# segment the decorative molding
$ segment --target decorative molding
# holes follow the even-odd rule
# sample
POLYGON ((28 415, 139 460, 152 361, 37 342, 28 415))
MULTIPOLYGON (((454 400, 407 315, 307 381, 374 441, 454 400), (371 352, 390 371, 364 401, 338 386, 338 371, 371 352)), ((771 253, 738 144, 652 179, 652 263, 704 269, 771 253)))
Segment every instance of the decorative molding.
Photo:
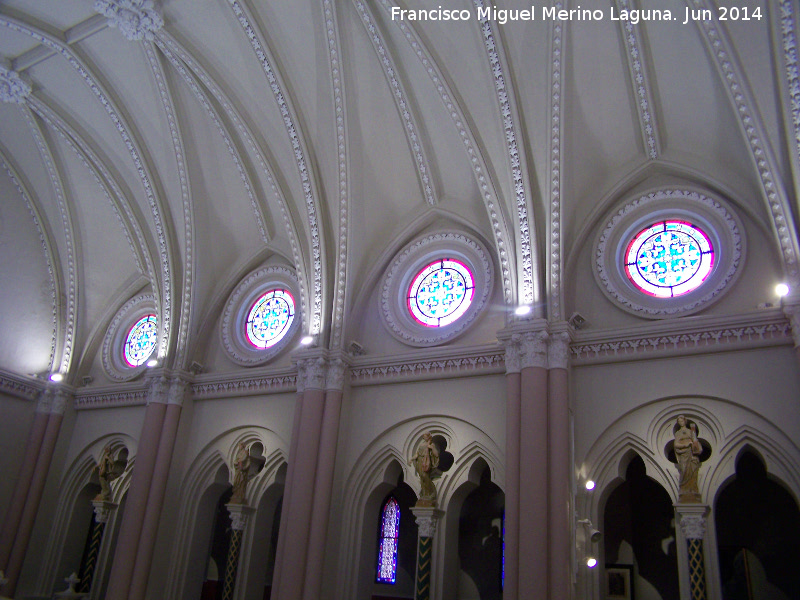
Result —
POLYGON ((563 332, 551 332, 548 342, 548 369, 556 368, 567 369, 569 365, 570 353, 570 333, 563 332))
POLYGON ((789 324, 779 310, 744 315, 732 318, 712 318, 689 322, 677 327, 675 322, 668 323, 660 322, 654 327, 601 332, 594 334, 576 333, 576 341, 569 347, 574 364, 589 364, 663 357, 664 356, 702 354, 713 352, 770 346, 788 345, 792 343, 789 324))
POLYGON ((0 62, 0 102, 24 105, 27 99, 32 93, 32 86, 15 71, 8 68, 0 62))
POLYGON ((197 382, 193 383, 190 388, 191 395, 195 399, 203 399, 224 398, 277 393, 294 391, 297 386, 297 376, 293 371, 291 374, 254 376, 197 382))
MULTIPOLYGON (((563 102, 562 83, 563 50, 566 25, 559 20, 552 20, 550 79, 551 86, 550 107, 550 177, 549 181, 550 193, 550 225, 549 229, 550 261, 549 277, 550 285, 548 289, 549 301, 549 315, 555 320, 562 320, 562 289, 561 285, 562 261, 561 245, 563 241, 561 229, 561 196, 562 162, 561 143, 563 131, 563 123, 561 118, 563 102)), ((555 6, 558 11, 562 8, 562 2, 556 2, 555 6)))
POLYGON ((415 521, 418 526, 418 536, 422 538, 434 538, 438 523, 444 515, 444 511, 431 507, 423 507, 415 506, 410 508, 415 517, 415 521))
POLYGON ((344 387, 344 383, 348 368, 348 364, 340 358, 334 358, 329 360, 325 380, 325 390, 341 391, 344 387))
MULTIPOLYGON (((644 45, 640 43, 639 27, 630 20, 621 20, 620 23, 627 52, 627 61, 632 80, 636 102, 644 148, 650 159, 654 160, 658 158, 660 150, 660 145, 655 111, 653 109, 653 98, 648 81, 646 63, 642 54, 644 45)), ((621 14, 625 11, 631 11, 632 0, 615 0, 617 7, 617 12, 621 14)))
MULTIPOLYGON (((496 91, 502 119, 513 180, 517 211, 520 249, 520 260, 522 273, 521 292, 521 303, 532 305, 535 299, 530 227, 528 220, 528 202, 518 141, 517 128, 515 124, 515 112, 511 102, 513 91, 504 74, 504 68, 500 56, 501 50, 494 36, 490 20, 484 20, 480 23, 491 71, 494 77, 496 91)), ((476 8, 483 8, 483 0, 473 0, 476 8)))
MULTIPOLYGON (((458 131, 465 149, 469 157, 477 183, 480 189, 487 212, 491 222, 495 245, 500 263, 505 303, 510 304, 515 296, 512 283, 515 278, 511 270, 514 254, 510 258, 506 248, 506 238, 511 239, 502 209, 496 206, 497 191, 489 170, 484 161, 481 152, 455 95, 430 54, 411 26, 411 22, 401 19, 393 19, 392 21, 404 35, 409 45, 428 74, 437 90, 446 109, 458 131)), ((392 0, 380 0, 381 4, 389 14, 396 3, 392 0)))
POLYGON ((187 396, 187 393, 190 388, 190 383, 186 380, 180 377, 173 377, 169 385, 169 389, 167 393, 167 404, 172 404, 182 406, 187 396))
POLYGON ((73 397, 71 390, 69 390, 59 386, 52 389, 52 402, 50 408, 50 414, 62 415, 65 413, 66 409, 73 397))
POLYGON ((522 369, 535 367, 540 368, 548 368, 548 343, 549 333, 544 330, 539 331, 533 331, 520 334, 520 365, 522 369))
POLYGON ((18 398, 32 401, 37 399, 45 387, 45 384, 39 380, 28 379, 6 371, 0 371, 0 393, 9 395, 18 398))
POLYGON ((107 523, 112 513, 119 505, 110 501, 94 500, 92 503, 96 522, 101 523, 107 523))
POLYGON ((439 232, 416 240, 404 248, 393 261, 384 276, 382 292, 379 298, 381 312, 390 333, 401 342, 416 346, 434 346, 453 339, 463 333, 479 316, 491 297, 494 275, 491 259, 483 246, 465 234, 457 232, 439 232), (411 280, 427 262, 438 258, 456 258, 465 262, 474 277, 475 295, 470 306, 462 316, 450 324, 440 327, 428 327, 419 323, 410 316, 407 304, 407 291, 411 280))
MULTIPOLYGON (((755 106, 741 69, 736 60, 736 53, 732 51, 725 37, 724 31, 717 20, 696 21, 698 27, 703 32, 712 55, 716 60, 717 67, 721 75, 720 80, 727 90, 735 109, 733 113, 739 118, 741 128, 746 137, 753 162, 756 167, 763 196, 766 200, 787 273, 793 282, 798 282, 797 248, 790 207, 780 177, 776 176, 780 170, 768 147, 762 142, 768 138, 763 132, 763 126, 758 118, 755 106)), ((696 8, 705 10, 712 14, 717 14, 716 8, 706 0, 689 0, 696 8)))
POLYGON ((97 13, 107 17, 109 26, 118 28, 125 38, 130 41, 153 40, 155 33, 163 27, 164 22, 159 9, 152 0, 95 0, 94 9, 97 13))
POLYGON ((404 123, 404 131, 413 156, 416 163, 417 171, 424 196, 429 206, 435 206, 437 202, 435 193, 431 181, 431 170, 424 150, 424 146, 417 134, 416 120, 407 100, 405 90, 394 65, 389 51, 384 45, 380 33, 374 23, 369 10, 361 0, 354 0, 355 7, 366 29, 383 68, 384 74, 389 83, 396 106, 404 123))
POLYGON ((520 338, 519 334, 514 334, 508 339, 503 341, 505 351, 504 360, 507 374, 516 373, 521 373, 521 357, 520 338))
POLYGON ((226 507, 229 513, 231 520, 231 528, 236 531, 244 531, 250 516, 255 512, 255 508, 247 505, 239 504, 227 504, 226 507))
POLYGON ((789 98, 789 108, 794 135, 795 157, 800 156, 800 73, 798 57, 797 26, 794 10, 794 0, 780 0, 780 26, 786 82, 789 98))
POLYGON ((598 237, 595 253, 594 273, 601 290, 611 299, 627 311, 647 318, 664 318, 693 313, 716 301, 734 280, 744 259, 742 229, 735 217, 720 200, 694 190, 666 188, 654 191, 636 198, 615 211, 598 237), (671 215, 677 215, 704 223, 705 233, 712 237, 715 255, 715 267, 705 282, 696 290, 674 298, 654 298, 641 292, 632 285, 623 271, 623 258, 621 254, 635 231, 628 231, 634 227, 643 227, 671 215))
POLYGON ((704 506, 699 507, 702 512, 691 513, 685 512, 687 507, 676 507, 676 511, 680 516, 680 521, 679 525, 684 536, 688 541, 693 539, 700 540, 704 539, 706 528, 706 520, 705 513, 708 509, 704 506))
POLYGON ((313 303, 308 333, 314 335, 320 333, 322 326, 322 293, 324 276, 322 244, 322 231, 319 225, 319 219, 312 173, 307 162, 302 132, 296 127, 291 106, 286 100, 278 75, 272 66, 272 62, 265 44, 261 41, 257 31, 252 26, 246 10, 238 0, 229 0, 235 15, 246 34, 261 64, 281 113, 288 136, 294 151, 294 156, 302 184, 308 219, 314 275, 313 280, 313 303))
POLYGON ((86 393, 79 392, 75 395, 74 406, 76 410, 107 408, 112 407, 137 406, 143 406, 147 404, 148 396, 148 389, 143 387, 140 389, 133 389, 118 391, 113 391, 86 393))
POLYGON ((795 347, 800 349, 800 303, 795 304, 784 304, 782 309, 784 314, 789 321, 789 324, 795 347))

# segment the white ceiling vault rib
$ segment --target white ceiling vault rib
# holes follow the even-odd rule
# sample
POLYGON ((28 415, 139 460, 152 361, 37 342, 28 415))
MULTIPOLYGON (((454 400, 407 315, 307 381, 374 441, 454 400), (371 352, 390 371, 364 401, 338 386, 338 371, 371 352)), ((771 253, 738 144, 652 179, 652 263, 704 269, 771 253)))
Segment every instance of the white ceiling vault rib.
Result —
POLYGON ((162 66, 156 54, 153 42, 146 41, 143 45, 151 71, 156 83, 169 126, 180 184, 183 213, 184 241, 182 268, 183 284, 182 288, 177 340, 173 339, 176 345, 173 365, 183 370, 188 367, 187 359, 188 327, 192 319, 195 262, 194 243, 194 213, 191 190, 187 170, 185 152, 172 96, 167 86, 162 66))
MULTIPOLYGON (((47 233, 48 229, 41 212, 32 196, 22 181, 16 169, 12 166, 7 157, 7 149, 0 147, 0 160, 3 168, 24 201, 32 220, 39 235, 43 253, 49 277, 52 307, 52 332, 50 354, 48 361, 48 370, 52 372, 55 362, 55 356, 58 333, 58 306, 57 302, 59 283, 58 285, 60 271, 54 252, 55 243, 47 233)), ((28 110, 26 107, 19 110, 28 110)))
POLYGON ((339 227, 332 323, 331 348, 336 349, 343 345, 342 335, 346 320, 344 308, 348 279, 348 253, 349 221, 348 216, 349 186, 347 107, 341 61, 341 48, 335 8, 331 0, 324 0, 323 7, 335 115, 337 143, 338 187, 339 204, 338 219, 339 227))
MULTIPOLYGON (((648 71, 644 45, 642 41, 641 27, 629 20, 620 20, 619 24, 623 38, 634 97, 638 115, 640 128, 645 152, 651 160, 656 160, 661 152, 660 136, 651 87, 648 80, 648 71)), ((618 13, 631 10, 634 0, 615 0, 618 13)))
POLYGON ((794 139, 790 142, 794 177, 795 193, 796 200, 800 203, 800 64, 798 56, 798 38, 797 31, 798 27, 797 16, 794 9, 794 0, 780 0, 780 11, 774 12, 779 15, 779 23, 776 28, 780 33, 780 47, 778 51, 782 54, 783 59, 781 64, 783 65, 788 101, 784 101, 787 123, 791 123, 794 139))
MULTIPOLYGON (((466 118, 459 99, 452 90, 448 80, 410 23, 402 19, 392 20, 403 34, 431 79, 460 136, 468 156, 491 223, 497 254, 501 269, 504 301, 510 305, 517 296, 515 292, 516 268, 515 254, 508 252, 506 240, 512 239, 505 214, 498 200, 497 186, 493 176, 485 161, 481 150, 484 146, 466 118)), ((381 0, 381 4, 391 15, 391 7, 397 4, 392 0, 381 0)))
POLYGON ((261 171, 265 175, 282 213, 285 228, 292 251, 293 262, 298 275, 298 280, 300 287, 302 314, 307 316, 309 301, 307 291, 309 289, 306 274, 298 243, 298 231, 287 202, 287 196, 281 188, 274 173, 275 169, 269 159, 265 157, 261 147, 256 141, 252 126, 248 124, 218 84, 178 41, 163 29, 157 33, 155 42, 190 88, 199 102, 209 113, 232 156, 248 193, 253 193, 250 199, 256 220, 265 244, 269 244, 271 238, 266 228, 267 216, 263 204, 256 196, 257 190, 242 163, 245 153, 240 151, 223 125, 219 115, 195 80, 199 80, 212 95, 253 153, 261 171))
MULTIPOLYGON (((530 202, 531 192, 524 175, 526 167, 522 145, 517 142, 521 138, 519 132, 519 119, 512 82, 506 75, 507 68, 502 45, 498 37, 494 35, 490 21, 484 18, 480 24, 490 68, 493 75, 507 146, 515 196, 519 231, 519 261, 518 266, 521 278, 518 301, 524 304, 533 306, 539 297, 537 279, 534 275, 534 248, 531 238, 531 228, 528 215, 533 210, 530 202)), ((542 307, 538 302, 532 314, 540 318, 542 307)), ((479 9, 484 8, 482 0, 474 0, 475 7, 479 9)))
POLYGON ((295 112, 289 100, 284 92, 285 86, 280 75, 272 66, 275 62, 262 36, 253 26, 249 11, 245 5, 237 0, 229 0, 233 11, 249 40, 267 77, 271 89, 280 109, 285 127, 294 151, 295 160, 302 184, 308 218, 311 248, 311 259, 313 263, 313 303, 308 334, 318 335, 322 330, 323 294, 325 274, 325 262, 323 232, 320 216, 319 194, 316 188, 316 178, 313 165, 309 164, 304 133, 296 123, 295 112))
MULTIPOLYGON (((222 122, 219 114, 209 101, 206 93, 201 89, 196 80, 197 74, 193 67, 189 67, 194 73, 189 72, 182 61, 176 55, 172 48, 177 42, 162 31, 158 33, 155 43, 194 94, 196 98, 205 109, 215 125, 229 151, 239 173, 241 180, 252 206, 255 218, 265 244, 269 244, 270 237, 266 229, 265 218, 255 191, 255 187, 247 170, 243 165, 243 155, 233 141, 228 129, 222 122)), ((226 106, 231 108, 229 101, 226 106)), ((206 80, 210 79, 206 73, 206 80)))
MULTIPOLYGON (((562 284, 563 264, 562 245, 563 241, 562 228, 563 219, 562 202, 562 161, 561 142, 563 138, 563 76, 564 61, 563 50, 565 46, 566 26, 559 21, 553 21, 550 28, 550 86, 551 90, 550 101, 550 149, 549 190, 550 194, 548 242, 550 251, 548 268, 549 282, 547 293, 550 319, 554 321, 563 321, 563 288, 562 284)), ((555 5, 558 11, 563 7, 560 2, 555 5)))
MULTIPOLYGON (((66 269, 64 273, 64 282, 58 298, 64 296, 66 303, 58 308, 62 311, 57 340, 60 344, 60 365, 57 372, 67 375, 70 371, 76 329, 78 294, 78 290, 83 288, 83 281, 81 275, 83 262, 76 260, 76 247, 78 243, 75 236, 72 215, 64 189, 63 179, 50 149, 38 124, 33 117, 30 110, 26 109, 23 114, 48 174, 57 205, 64 235, 66 255, 66 269)), ((58 358, 54 356, 54 366, 58 358)))
POLYGON ((132 133, 126 119, 111 96, 96 79, 89 68, 76 54, 73 50, 60 41, 17 19, 10 18, 6 15, 0 15, 0 25, 9 29, 28 36, 62 56, 78 74, 99 100, 114 124, 132 159, 148 200, 153 218, 158 239, 162 280, 160 291, 155 284, 152 289, 156 295, 156 305, 160 328, 158 356, 163 357, 166 352, 171 325, 172 277, 172 255, 168 238, 169 234, 162 219, 164 208, 152 183, 153 179, 138 142, 132 133))
POLYGON ((41 99, 31 95, 28 99, 28 104, 33 111, 62 137, 92 175, 111 205, 119 221, 130 247, 137 268, 141 274, 147 276, 151 282, 156 281, 155 269, 148 243, 144 237, 142 224, 138 220, 131 207, 115 176, 107 168, 108 160, 98 156, 98 152, 87 140, 87 136, 79 133, 41 99), (134 242, 135 237, 138 247, 134 242))
POLYGON ((432 181, 432 174, 422 141, 419 136, 413 109, 408 100, 400 75, 375 23, 370 11, 362 0, 353 0, 356 9, 360 17, 381 64, 386 79, 391 89, 395 104, 404 123, 404 131, 417 167, 417 173, 425 199, 430 206, 435 206, 437 202, 435 187, 432 181))
MULTIPOLYGON (((783 185, 778 177, 777 165, 765 134, 765 129, 756 110, 752 95, 742 75, 742 70, 738 64, 725 30, 715 18, 711 20, 696 21, 713 58, 746 139, 751 158, 758 174, 758 178, 780 249, 784 271, 794 285, 800 284, 800 273, 797 262, 798 246, 792 215, 783 185)), ((690 8, 706 10, 711 14, 717 15, 717 10, 705 0, 685 0, 690 8)))

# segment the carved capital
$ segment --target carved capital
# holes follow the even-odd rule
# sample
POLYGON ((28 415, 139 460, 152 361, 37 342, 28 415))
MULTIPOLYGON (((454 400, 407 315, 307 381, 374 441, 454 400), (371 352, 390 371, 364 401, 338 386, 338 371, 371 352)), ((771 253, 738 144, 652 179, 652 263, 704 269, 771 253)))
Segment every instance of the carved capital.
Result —
POLYGON ((176 377, 171 380, 168 393, 167 402, 169 404, 174 404, 182 406, 189 388, 189 382, 179 377, 176 377))
POLYGON ((516 334, 509 339, 504 341, 505 355, 505 365, 507 374, 518 373, 521 371, 521 349, 520 336, 516 334))
POLYGON ((547 342, 549 335, 545 330, 521 333, 521 353, 520 360, 522 369, 533 367, 538 367, 547 368, 548 364, 548 346, 547 342))
POLYGON ((169 387, 170 383, 168 378, 163 374, 159 374, 152 378, 149 384, 147 400, 147 404, 156 403, 164 404, 168 402, 169 387))
POLYGON ((334 358, 329 361, 327 367, 327 371, 325 379, 325 389, 341 391, 343 389, 345 377, 348 365, 341 358, 334 358))
POLYGON ((684 537, 688 540, 692 539, 701 540, 704 538, 706 527, 706 516, 710 509, 704 505, 685 506, 677 505, 675 507, 676 512, 679 517, 679 524, 684 537))
POLYGON ((243 531, 245 528, 248 520, 255 510, 254 508, 246 505, 236 504, 227 504, 226 507, 230 515, 232 523, 231 526, 233 530, 243 531))
POLYGON ((112 502, 96 500, 92 502, 95 516, 95 521, 99 523, 107 523, 112 511, 117 508, 117 504, 112 502))
POLYGON ((20 104, 24 104, 27 98, 31 93, 32 89, 30 84, 26 81, 15 71, 9 69, 0 64, 0 101, 5 103, 20 104))
POLYGON ((795 347, 800 347, 800 303, 783 304, 783 311, 789 321, 795 347))
POLYGON ((52 389, 52 403, 50 407, 50 414, 63 415, 69 402, 72 397, 71 393, 64 389, 59 387, 52 389))
POLYGON ((109 26, 118 28, 127 40, 133 41, 142 40, 153 40, 155 33, 163 27, 164 22, 159 10, 152 0, 95 0, 94 10, 107 18, 109 26))
POLYGON ((299 392, 302 384, 302 390, 311 389, 325 389, 327 366, 327 361, 321 356, 317 357, 302 359, 297 362, 298 374, 298 390, 299 392))
POLYGON ((51 388, 48 388, 41 391, 38 398, 37 403, 36 412, 47 414, 51 413, 50 412, 53 401, 53 392, 51 388))
POLYGON ((558 332, 550 335, 548 342, 548 367, 551 369, 556 368, 560 368, 564 369, 568 368, 569 362, 569 351, 570 335, 566 332, 558 332))
POLYGON ((435 536, 438 521, 443 517, 445 511, 430 507, 412 507, 411 510, 415 517, 416 523, 418 526, 418 533, 419 537, 426 537, 431 538, 435 536))

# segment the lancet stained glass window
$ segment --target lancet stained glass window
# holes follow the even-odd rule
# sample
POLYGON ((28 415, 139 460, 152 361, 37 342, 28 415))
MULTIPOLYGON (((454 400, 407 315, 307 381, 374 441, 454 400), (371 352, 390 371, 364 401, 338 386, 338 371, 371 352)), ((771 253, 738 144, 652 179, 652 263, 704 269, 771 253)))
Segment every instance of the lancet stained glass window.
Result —
POLYGON ((132 326, 127 335, 124 347, 123 355, 127 364, 132 367, 137 367, 143 364, 150 356, 153 352, 155 348, 157 340, 157 317, 152 313, 141 318, 132 326))
POLYGON ((254 346, 261 349, 266 349, 276 344, 286 335, 293 321, 295 312, 295 304, 292 296, 286 289, 272 289, 258 298, 249 311, 246 324, 246 336, 249 342, 254 346))
POLYGON ((383 507, 381 515, 381 525, 379 541, 377 572, 376 582, 381 583, 396 584, 398 542, 400 526, 400 509, 397 501, 394 497, 390 496, 383 507))
POLYGON ((695 290, 704 282, 711 272, 714 264, 714 249, 708 236, 698 227, 687 222, 674 220, 658 222, 639 232, 628 245, 625 255, 625 272, 633 284, 642 292, 652 296, 666 298, 679 296, 695 290))
POLYGON ((455 321, 465 313, 471 304, 474 294, 473 276, 467 267, 459 261, 448 259, 439 259, 429 264, 417 273, 409 287, 408 296, 408 307, 413 318, 423 325, 434 327, 444 326, 455 321))

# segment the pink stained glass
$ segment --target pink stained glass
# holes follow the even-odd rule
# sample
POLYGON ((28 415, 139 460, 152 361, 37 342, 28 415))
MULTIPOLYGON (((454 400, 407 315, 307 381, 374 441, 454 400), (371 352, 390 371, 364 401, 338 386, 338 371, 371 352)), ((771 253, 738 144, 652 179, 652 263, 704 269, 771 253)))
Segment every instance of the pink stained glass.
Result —
POLYGON ((625 271, 632 284, 640 291, 648 295, 663 298, 669 298, 686 294, 696 289, 705 281, 712 271, 714 263, 714 250, 710 239, 698 226, 682 221, 662 221, 645 228, 633 237, 626 250, 625 257, 625 271))
POLYGON ((390 497, 383 506, 381 521, 381 528, 378 553, 377 582, 393 584, 396 582, 398 540, 399 536, 400 514, 399 504, 394 497, 390 497))
POLYGON ((151 314, 143 317, 136 322, 128 332, 123 350, 123 356, 126 363, 131 367, 137 367, 143 364, 151 355, 155 349, 158 334, 157 329, 157 319, 156 315, 151 314))
POLYGON ((409 312, 416 321, 428 327, 441 327, 454 322, 468 310, 474 295, 473 275, 463 263, 450 259, 439 259, 427 265, 416 274, 409 287, 407 299, 409 312))

